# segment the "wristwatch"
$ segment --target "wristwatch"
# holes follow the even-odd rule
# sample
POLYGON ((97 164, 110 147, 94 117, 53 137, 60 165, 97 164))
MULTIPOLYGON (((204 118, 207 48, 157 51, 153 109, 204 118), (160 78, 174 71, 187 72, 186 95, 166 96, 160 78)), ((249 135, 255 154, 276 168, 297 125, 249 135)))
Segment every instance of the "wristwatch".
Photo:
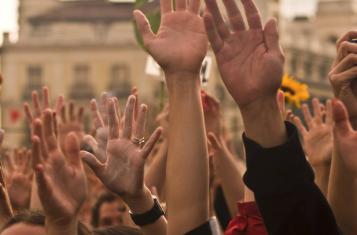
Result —
POLYGON ((147 225, 154 223, 157 220, 162 216, 166 214, 165 213, 162 208, 157 198, 155 197, 153 197, 154 203, 153 208, 148 211, 142 214, 135 214, 130 211, 129 212, 130 215, 132 219, 135 224, 141 227, 147 225))

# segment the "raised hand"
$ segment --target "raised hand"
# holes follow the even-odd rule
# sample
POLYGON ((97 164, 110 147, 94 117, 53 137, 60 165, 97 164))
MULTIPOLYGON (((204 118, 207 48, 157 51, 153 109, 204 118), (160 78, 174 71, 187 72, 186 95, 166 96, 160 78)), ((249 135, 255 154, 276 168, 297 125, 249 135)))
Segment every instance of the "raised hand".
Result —
POLYGON ((334 129, 334 133, 336 148, 346 168, 353 172, 354 176, 357 177, 357 157, 356 150, 357 136, 357 132, 353 130, 353 129, 349 120, 348 112, 344 104, 340 101, 333 101, 333 116, 335 123, 334 129))
POLYGON ((7 159, 8 164, 6 168, 6 178, 7 186, 11 202, 14 208, 18 210, 28 209, 30 201, 32 183, 32 173, 30 164, 31 160, 31 151, 15 149, 14 153, 13 162, 12 158, 7 159))
MULTIPOLYGON (((33 124, 34 120, 43 118, 43 111, 50 108, 50 101, 49 92, 47 87, 43 87, 42 92, 42 96, 43 102, 42 106, 41 104, 38 92, 33 90, 32 95, 33 110, 31 110, 30 105, 26 102, 24 105, 24 111, 28 122, 30 126, 31 130, 33 130, 33 124)), ((55 113, 59 113, 63 105, 63 98, 64 97, 60 96, 57 99, 56 104, 54 108, 55 113)))
POLYGON ((60 145, 63 151, 65 150, 65 139, 68 134, 72 132, 76 135, 77 139, 81 142, 84 136, 84 120, 83 122, 84 114, 84 108, 80 106, 77 110, 75 105, 73 102, 69 102, 69 103, 66 108, 66 105, 62 105, 61 109, 60 110, 60 120, 58 124, 58 135, 59 137, 60 145), (67 112, 67 108, 68 106, 68 110, 67 112))
POLYGON ((249 105, 260 101, 275 99, 277 90, 280 87, 282 78, 284 57, 279 44, 279 38, 276 20, 272 19, 268 21, 263 30, 263 28, 259 12, 252 0, 242 0, 246 15, 249 27, 245 26, 243 18, 234 0, 229 0, 223 1, 229 16, 229 19, 233 32, 230 32, 229 28, 224 22, 219 10, 216 0, 205 0, 209 12, 204 15, 204 20, 208 37, 214 51, 220 72, 223 80, 228 90, 242 110, 249 107, 249 105))
POLYGON ((312 116, 307 105, 305 103, 302 107, 303 114, 305 121, 307 125, 306 129, 299 117, 294 117, 293 120, 294 123, 298 128, 303 138, 303 144, 305 152, 309 160, 310 164, 314 167, 322 166, 327 165, 329 166, 331 162, 333 146, 333 137, 332 130, 333 126, 332 109, 332 105, 331 101, 327 101, 326 106, 323 106, 316 98, 312 101, 314 113, 314 116, 312 116), (323 107, 326 111, 326 115, 323 114, 321 107, 323 107))
POLYGON ((176 6, 174 11, 172 8, 171 0, 160 0, 161 10, 161 25, 156 35, 151 31, 150 26, 144 14, 140 11, 134 11, 134 15, 139 29, 142 35, 145 46, 148 51, 160 65, 162 67, 166 74, 176 74, 177 72, 183 75, 195 75, 199 73, 202 63, 207 51, 207 38, 204 27, 203 21, 199 14, 200 4, 200 0, 193 0, 188 2, 184 0, 175 0, 176 6))
POLYGON ((127 103, 125 111, 125 120, 123 129, 120 132, 119 120, 114 99, 109 99, 108 104, 108 109, 109 137, 106 150, 106 159, 101 159, 88 152, 82 151, 82 158, 92 169, 98 177, 108 189, 117 194, 122 196, 126 201, 134 198, 138 198, 145 194, 146 188, 143 181, 144 175, 144 167, 145 161, 161 134, 161 129, 157 129, 152 135, 144 146, 141 145, 145 134, 147 108, 144 104, 140 108, 138 116, 137 124, 133 127, 133 118, 135 106, 135 96, 130 96, 127 103))
POLYGON ((44 111, 44 119, 42 123, 38 118, 34 123, 35 134, 32 139, 33 168, 36 173, 36 179, 38 186, 38 193, 47 219, 51 225, 77 227, 76 218, 81 206, 86 198, 87 192, 87 184, 85 172, 79 154, 80 150, 78 140, 75 133, 69 133, 65 139, 65 149, 66 155, 64 155, 61 149, 58 145, 58 140, 54 130, 53 117, 51 110, 44 111))
POLYGON ((357 44, 351 42, 351 40, 357 38, 357 31, 351 31, 346 34, 338 41, 337 46, 336 45, 338 54, 334 62, 331 70, 329 74, 329 79, 334 91, 336 97, 342 101, 346 107, 352 121, 352 125, 357 125, 357 79, 356 81, 357 73, 357 67, 355 66, 357 62, 357 44))

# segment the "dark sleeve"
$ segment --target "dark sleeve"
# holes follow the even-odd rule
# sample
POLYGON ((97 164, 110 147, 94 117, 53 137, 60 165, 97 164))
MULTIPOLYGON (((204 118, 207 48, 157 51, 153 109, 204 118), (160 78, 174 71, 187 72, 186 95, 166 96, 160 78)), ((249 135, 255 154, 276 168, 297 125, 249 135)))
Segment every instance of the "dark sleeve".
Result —
POLYGON ((283 145, 267 149, 263 148, 258 144, 243 135, 244 144, 246 149, 247 166, 247 170, 244 176, 244 182, 255 194, 256 201, 263 217, 266 227, 270 235, 318 235, 322 234, 327 235, 335 235, 339 234, 337 225, 333 214, 325 198, 317 186, 314 182, 314 175, 312 170, 305 157, 305 155, 299 140, 296 128, 291 123, 286 123, 288 138, 287 142, 283 145))
POLYGON ((195 229, 185 234, 186 235, 212 235, 212 233, 209 221, 207 221, 207 222, 195 229))

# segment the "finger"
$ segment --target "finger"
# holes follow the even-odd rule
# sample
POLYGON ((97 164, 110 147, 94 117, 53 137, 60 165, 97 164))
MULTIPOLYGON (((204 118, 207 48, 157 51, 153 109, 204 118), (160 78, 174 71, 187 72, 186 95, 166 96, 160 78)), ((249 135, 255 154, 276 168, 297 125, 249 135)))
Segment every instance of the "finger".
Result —
POLYGON ((25 175, 29 175, 31 172, 31 168, 32 168, 31 166, 32 154, 31 150, 27 150, 29 151, 26 151, 26 165, 24 173, 25 175))
POLYGON ((200 0, 190 0, 189 3, 189 11, 190 11, 195 14, 198 14, 200 10, 201 2, 200 0))
POLYGON ((182 11, 186 10, 186 0, 176 0, 174 1, 176 6, 175 10, 178 11, 182 11))
POLYGON ((327 100, 326 105, 326 124, 329 125, 333 125, 333 117, 332 106, 332 102, 331 100, 327 100))
POLYGON ((315 97, 312 101, 314 113, 314 119, 316 123, 321 124, 323 122, 322 117, 321 108, 320 104, 321 105, 318 99, 316 98, 315 97))
POLYGON ((61 113, 62 108, 64 104, 64 98, 63 96, 59 96, 56 101, 55 112, 57 113, 61 113))
POLYGON ((300 118, 296 116, 295 116, 292 121, 293 121, 293 122, 303 136, 308 133, 307 132, 307 131, 300 118))
POLYGON ((161 16, 165 15, 164 14, 172 11, 172 1, 170 0, 160 0, 160 6, 161 12, 161 16))
POLYGON ((333 109, 333 116, 335 123, 334 132, 339 136, 344 136, 348 134, 353 131, 352 127, 349 120, 348 113, 346 108, 342 102, 338 100, 334 100, 332 103, 333 109))
POLYGON ((78 111, 77 117, 77 121, 81 123, 82 121, 83 123, 84 117, 84 107, 80 107, 78 111))
POLYGON ((223 40, 220 37, 215 27, 212 16, 210 13, 206 13, 204 16, 204 22, 207 35, 213 50, 216 54, 221 50, 224 44, 223 40))
POLYGON ((63 105, 60 112, 61 116, 61 119, 62 123, 66 123, 67 122, 66 111, 66 105, 63 105))
POLYGON ((159 139, 161 135, 162 131, 162 128, 160 127, 156 129, 150 137, 147 142, 144 146, 142 150, 143 154, 143 158, 146 159, 149 155, 152 150, 159 139))
POLYGON ((47 204, 57 205, 59 203, 54 199, 53 188, 51 185, 50 181, 44 171, 44 166, 41 164, 40 164, 36 166, 35 170, 36 174, 35 174, 38 187, 38 195, 40 199, 40 201, 46 201, 46 205, 47 204))
POLYGON ((269 52, 278 54, 282 54, 281 47, 279 43, 279 35, 277 23, 276 19, 272 18, 274 19, 270 19, 266 24, 264 29, 264 33, 265 43, 269 52))
MULTIPOLYGON (((351 68, 338 74, 336 74, 330 75, 330 79, 331 83, 336 84, 340 86, 341 84, 348 83, 356 79, 357 75, 357 67, 355 66, 351 68)), ((346 93, 349 92, 353 92, 352 91, 350 88, 349 91, 346 91, 346 93)), ((353 98, 354 95, 355 94, 351 94, 353 98)))
POLYGON ((277 94, 277 100, 279 108, 280 111, 283 117, 285 118, 286 114, 285 107, 285 95, 283 91, 279 90, 277 94))
POLYGON ((229 30, 227 26, 223 20, 222 16, 219 10, 216 0, 205 0, 207 8, 208 8, 209 12, 212 16, 213 21, 217 31, 221 38, 223 39, 227 38, 230 34, 229 30))
POLYGON ((69 120, 71 121, 75 121, 75 106, 73 102, 70 102, 69 107, 69 120))
POLYGON ((121 119, 121 114, 119 101, 117 97, 115 97, 113 98, 116 110, 116 112, 118 117, 119 123, 121 119))
POLYGON ((225 6, 225 8, 228 14, 229 20, 233 30, 236 31, 240 31, 245 30, 245 26, 243 18, 237 5, 235 1, 233 0, 224 0, 223 2, 225 6))
POLYGON ((151 27, 146 17, 141 11, 137 10, 135 10, 134 13, 134 17, 139 30, 143 39, 143 40, 145 47, 149 47, 148 46, 155 38, 155 34, 152 32, 151 27))
POLYGON ((302 107, 302 111, 304 118, 305 121, 309 129, 312 129, 314 125, 312 117, 309 109, 307 105, 305 104, 303 104, 302 107))
POLYGON ((40 103, 38 95, 39 94, 35 91, 33 91, 32 94, 32 100, 35 112, 36 117, 41 117, 41 110, 40 103))
POLYGON ((334 63, 337 63, 341 61, 349 54, 354 53, 352 54, 357 54, 357 44, 349 41, 343 41, 340 46, 338 50, 338 54, 336 58, 336 62, 334 63))
POLYGON ((49 91, 47 87, 43 87, 43 101, 44 109, 46 109, 50 107, 50 104, 49 91))
POLYGON ((242 0, 243 5, 245 10, 246 15, 248 24, 251 30, 252 29, 262 29, 262 24, 260 14, 258 9, 253 1, 254 0, 242 0))
POLYGON ((80 151, 80 156, 83 161, 88 165, 99 178, 101 178, 101 174, 103 173, 103 170, 105 166, 105 164, 101 163, 94 155, 86 151, 80 151))
POLYGON ((81 143, 81 150, 87 151, 88 152, 95 153, 98 147, 98 143, 94 137, 90 135, 85 135, 82 140, 81 143))
POLYGON ((90 101, 91 107, 92 118, 94 123, 95 129, 101 128, 104 127, 104 123, 100 113, 98 109, 98 107, 97 103, 95 99, 94 99, 90 101))
POLYGON ((65 138, 65 150, 67 157, 68 158, 66 158, 71 165, 78 168, 79 167, 81 166, 80 151, 80 147, 78 139, 76 136, 77 135, 73 132, 70 132, 65 138))
POLYGON ((52 117, 53 121, 53 125, 54 133, 57 138, 58 134, 58 127, 57 116, 56 112, 54 112, 52 113, 53 119, 52 117))
POLYGON ((346 41, 350 41, 357 38, 357 31, 350 31, 348 32, 338 40, 336 45, 337 47, 338 50, 341 47, 342 43, 346 41))
POLYGON ((105 92, 103 92, 101 96, 100 104, 99 107, 99 111, 102 117, 102 119, 104 123, 104 125, 108 125, 108 116, 107 118, 108 110, 108 94, 105 92))
POLYGON ((139 108, 138 101, 139 103, 138 95, 138 91, 136 87, 134 87, 131 92, 131 95, 135 96, 136 100, 135 98, 134 114, 134 116, 133 117, 136 122, 138 116, 139 108))
POLYGON ((109 130, 109 139, 117 139, 119 136, 119 122, 115 109, 115 105, 113 100, 111 99, 109 99, 108 106, 109 104, 108 112, 109 130))
POLYGON ((148 109, 146 105, 141 105, 138 116, 138 121, 137 119, 136 126, 134 132, 134 137, 138 138, 139 139, 143 138, 145 135, 146 126, 147 118, 147 109, 148 109))
POLYGON ((351 68, 351 67, 355 67, 355 66, 357 63, 357 54, 349 54, 339 63, 336 66, 330 73, 331 74, 336 74, 341 73, 351 68))
POLYGON ((211 145, 215 151, 220 151, 218 150, 222 149, 222 146, 220 142, 217 137, 216 137, 214 133, 209 133, 208 137, 211 144, 211 145))
POLYGON ((50 109, 46 109, 44 113, 44 123, 43 128, 44 132, 45 142, 47 146, 48 151, 51 152, 57 149, 58 148, 56 135, 55 134, 53 126, 53 117, 52 113, 50 109))
POLYGON ((29 104, 26 102, 24 105, 24 110, 26 118, 29 124, 32 125, 33 120, 33 116, 30 109, 29 104))
POLYGON ((34 123, 34 135, 38 136, 40 140, 41 144, 41 154, 44 160, 46 160, 48 158, 48 154, 47 147, 45 143, 44 134, 43 130, 42 123, 39 119, 36 119, 34 123))
POLYGON ((132 134, 132 128, 135 102, 136 99, 135 96, 130 95, 132 96, 129 96, 125 110, 124 125, 123 134, 123 138, 125 138, 130 139, 132 134))
POLYGON ((38 164, 42 164, 43 160, 41 154, 41 145, 40 138, 38 136, 34 136, 33 138, 32 136, 32 167, 34 171, 35 169, 38 164))

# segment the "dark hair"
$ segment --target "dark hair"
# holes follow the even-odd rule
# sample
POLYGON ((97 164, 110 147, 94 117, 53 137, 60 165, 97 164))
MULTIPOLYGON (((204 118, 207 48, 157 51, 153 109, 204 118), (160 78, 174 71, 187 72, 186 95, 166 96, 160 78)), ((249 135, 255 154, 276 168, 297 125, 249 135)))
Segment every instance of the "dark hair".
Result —
POLYGON ((93 230, 93 235, 143 235, 143 232, 139 229, 134 228, 125 226, 114 226, 110 227, 93 230))
MULTIPOLYGON (((45 227, 45 217, 41 212, 25 211, 27 212, 22 212, 13 216, 12 218, 8 220, 6 224, 2 227, 1 232, 14 225, 22 223, 30 225, 45 227)), ((91 233, 90 231, 83 223, 79 222, 78 225, 78 235, 90 235, 91 233)))
POLYGON ((101 206, 105 203, 111 203, 117 200, 117 196, 111 193, 104 193, 100 195, 100 196, 97 200, 93 208, 92 207, 91 219, 91 223, 94 228, 97 228, 99 225, 99 213, 101 206))

